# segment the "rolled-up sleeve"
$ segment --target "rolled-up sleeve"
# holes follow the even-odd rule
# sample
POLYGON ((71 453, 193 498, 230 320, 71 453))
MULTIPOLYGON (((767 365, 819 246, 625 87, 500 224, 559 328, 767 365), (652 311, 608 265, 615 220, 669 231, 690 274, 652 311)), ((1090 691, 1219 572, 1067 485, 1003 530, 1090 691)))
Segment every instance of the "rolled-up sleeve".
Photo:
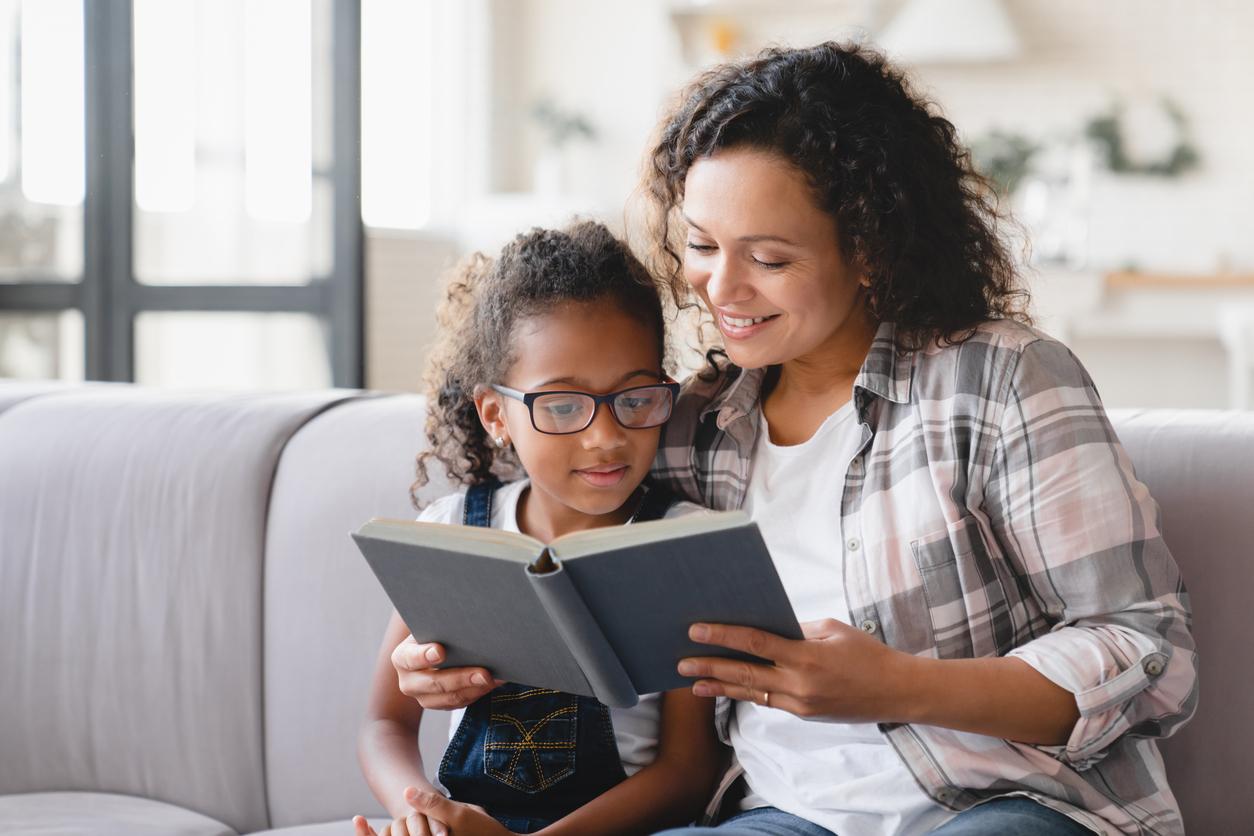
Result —
POLYGON ((1158 507, 1135 473, 1109 422, 1092 381, 1075 356, 1061 343, 1044 339, 1026 346, 1005 382, 999 440, 990 465, 984 506, 1005 558, 1033 591, 1029 599, 1053 628, 1008 652, 1075 696, 1080 716, 1066 745, 1038 747, 1080 770, 1099 762, 1113 742, 1125 734, 1165 738, 1192 715, 1197 699, 1197 663, 1188 597, 1177 566, 1161 536, 1158 507))

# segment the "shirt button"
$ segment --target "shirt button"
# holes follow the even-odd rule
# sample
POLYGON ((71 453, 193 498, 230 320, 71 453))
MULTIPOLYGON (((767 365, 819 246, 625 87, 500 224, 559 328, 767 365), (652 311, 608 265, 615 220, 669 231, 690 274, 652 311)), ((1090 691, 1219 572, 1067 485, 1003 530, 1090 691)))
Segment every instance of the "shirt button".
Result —
POLYGON ((847 547, 849 551, 857 551, 860 547, 860 541, 854 537, 847 542, 847 547))
POLYGON ((938 801, 946 804, 952 801, 956 795, 956 791, 949 787, 944 787, 937 791, 936 797, 938 801))
POLYGON ((1163 672, 1164 666, 1162 661, 1157 658, 1151 658, 1144 663, 1144 671, 1150 676, 1158 676, 1163 672))
POLYGON ((878 631, 878 626, 877 622, 871 619, 866 619, 861 622, 860 627, 865 633, 873 634, 878 631))

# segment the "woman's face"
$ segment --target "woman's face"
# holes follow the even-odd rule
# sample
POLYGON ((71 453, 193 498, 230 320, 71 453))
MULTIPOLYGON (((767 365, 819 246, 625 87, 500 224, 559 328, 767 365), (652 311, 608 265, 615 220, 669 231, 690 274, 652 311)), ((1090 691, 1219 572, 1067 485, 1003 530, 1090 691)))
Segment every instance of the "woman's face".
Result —
POLYGON ((864 276, 846 260, 841 248, 835 220, 818 206, 804 174, 787 160, 768 152, 748 148, 724 150, 693 163, 686 178, 683 213, 688 225, 684 264, 684 276, 704 301, 724 337, 728 358, 741 367, 756 368, 839 353, 843 334, 866 329, 864 276))

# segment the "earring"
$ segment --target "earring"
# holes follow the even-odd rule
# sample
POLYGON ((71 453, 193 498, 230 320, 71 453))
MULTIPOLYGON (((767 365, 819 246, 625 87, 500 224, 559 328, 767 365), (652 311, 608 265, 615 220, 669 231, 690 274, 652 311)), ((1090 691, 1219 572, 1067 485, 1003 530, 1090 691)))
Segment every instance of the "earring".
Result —
POLYGON ((497 436, 494 440, 495 444, 498 449, 503 449, 505 446, 505 441, 503 437, 497 436))

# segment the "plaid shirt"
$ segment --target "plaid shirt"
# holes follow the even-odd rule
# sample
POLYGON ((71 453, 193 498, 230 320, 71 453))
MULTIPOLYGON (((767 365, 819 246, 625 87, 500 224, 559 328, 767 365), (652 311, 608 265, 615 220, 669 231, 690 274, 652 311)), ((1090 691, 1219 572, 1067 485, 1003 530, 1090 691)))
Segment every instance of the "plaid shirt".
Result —
MULTIPOLYGON (((1183 834, 1183 824, 1154 738, 1167 737, 1193 714, 1197 698, 1196 658, 1187 591, 1160 533, 1158 507, 1137 478, 1084 368, 1064 345, 1020 323, 986 322, 965 342, 908 352, 895 345, 893 324, 881 324, 852 390, 863 440, 845 475, 843 493, 830 498, 843 530, 845 591, 850 611, 831 614, 907 653, 938 658, 1017 656, 1076 697, 1080 716, 1066 745, 1031 745, 933 726, 880 723, 881 730, 928 796, 956 811, 997 795, 1024 793, 1104 834, 1183 834)), ((727 365, 715 381, 688 380, 660 448, 653 474, 690 499, 717 509, 739 508, 746 495, 760 413, 759 392, 764 372, 727 365)), ((715 713, 725 742, 731 701, 720 697, 715 713)))

